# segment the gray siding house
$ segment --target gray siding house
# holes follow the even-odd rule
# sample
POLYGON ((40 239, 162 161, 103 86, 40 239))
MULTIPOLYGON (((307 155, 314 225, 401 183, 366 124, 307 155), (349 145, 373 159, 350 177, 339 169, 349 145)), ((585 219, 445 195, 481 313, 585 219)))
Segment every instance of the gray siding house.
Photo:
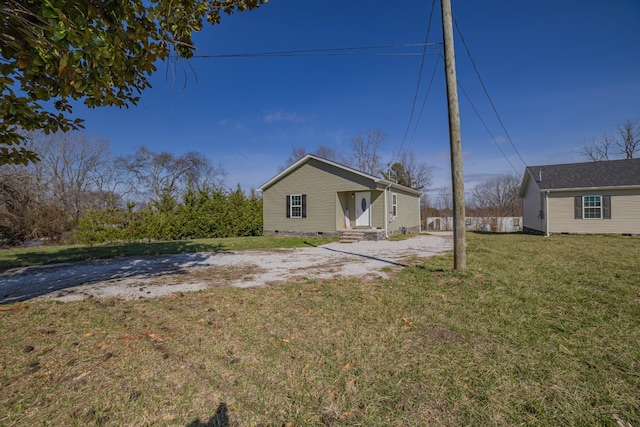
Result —
POLYGON ((420 228, 420 192, 313 155, 307 155, 266 182, 259 189, 263 194, 264 235, 340 236, 345 230, 355 229, 366 231, 366 239, 378 239, 402 232, 418 232, 420 228))
POLYGON ((578 234, 623 234, 640 235, 640 159, 619 160, 526 167, 519 195, 523 200, 523 229, 530 232, 541 233, 546 235, 563 233, 578 234))

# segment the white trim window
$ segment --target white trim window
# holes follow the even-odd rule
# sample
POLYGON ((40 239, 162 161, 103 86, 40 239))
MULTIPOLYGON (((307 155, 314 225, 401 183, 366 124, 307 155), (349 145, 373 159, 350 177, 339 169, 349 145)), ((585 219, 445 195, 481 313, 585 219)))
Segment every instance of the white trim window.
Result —
POLYGON ((391 214, 392 218, 393 218, 397 217, 397 194, 393 193, 392 192, 391 214))
POLYGON ((291 195, 291 210, 290 217, 293 218, 302 218, 302 194, 297 194, 295 195, 291 195))
POLYGON ((583 196, 583 219, 602 219, 602 196, 583 196))
POLYGON ((306 194, 293 194, 286 196, 286 218, 306 218, 306 194))
POLYGON ((584 196, 575 196, 574 201, 575 219, 611 219, 611 196, 607 195, 586 195, 584 196))

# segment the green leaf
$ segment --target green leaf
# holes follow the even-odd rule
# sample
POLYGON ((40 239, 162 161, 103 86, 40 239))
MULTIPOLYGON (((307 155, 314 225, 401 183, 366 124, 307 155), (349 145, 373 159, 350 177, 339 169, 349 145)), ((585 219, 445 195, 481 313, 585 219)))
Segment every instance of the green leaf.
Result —
MULTIPOLYGON (((177 45, 175 41, 191 46, 193 32, 200 30, 204 19, 214 22, 219 22, 219 10, 229 13, 257 8, 264 0, 226 0, 222 2, 206 0, 121 0, 105 2, 101 0, 31 0, 19 1, 20 9, 1 7, 0 12, 4 31, 0 57, 0 117, 25 130, 42 130, 46 132, 76 128, 63 114, 56 116, 44 110, 36 102, 58 97, 80 99, 89 107, 112 105, 126 108, 136 104, 139 98, 134 95, 151 86, 147 79, 156 70, 155 61, 168 59, 171 52, 176 52, 186 58, 192 56, 192 49, 177 45), (28 98, 19 99, 6 87, 16 85, 28 98)), ((0 142, 17 136, 0 122, 0 142)), ((71 114, 71 108, 64 102, 59 111, 71 114)), ((0 155, 0 163, 11 154, 3 151, 0 155)))
POLYGON ((48 7, 43 7, 42 12, 42 17, 48 19, 54 19, 58 17, 58 14, 52 8, 48 7))

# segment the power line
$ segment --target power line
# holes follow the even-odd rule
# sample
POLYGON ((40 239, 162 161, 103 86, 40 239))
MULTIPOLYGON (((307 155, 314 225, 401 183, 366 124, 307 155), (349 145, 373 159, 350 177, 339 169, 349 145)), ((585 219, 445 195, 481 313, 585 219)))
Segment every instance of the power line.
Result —
POLYGON ((494 112, 505 134, 511 145, 521 161, 526 167, 528 166, 520 154, 508 132, 495 106, 481 77, 475 62, 471 54, 468 46, 459 27, 457 22, 454 16, 453 20, 454 24, 463 44, 471 62, 475 72, 485 93, 494 112))
POLYGON ((427 47, 438 45, 442 43, 412 43, 408 44, 381 45, 373 46, 346 47, 336 48, 331 48, 309 49, 281 51, 240 53, 226 54, 217 54, 211 55, 205 54, 195 55, 191 58, 206 58, 210 59, 217 58, 241 58, 245 57, 249 58, 258 57, 283 56, 380 56, 406 56, 429 55, 426 52, 427 47), (358 51, 388 49, 411 48, 414 47, 423 47, 423 52, 355 52, 358 51))
POLYGON ((428 45, 429 36, 432 23, 436 0, 433 0, 432 2, 426 34, 425 38, 425 42, 423 45, 423 52, 415 93, 408 123, 399 149, 391 163, 395 163, 403 149, 408 133, 411 127, 412 122, 419 93, 420 86, 422 78, 423 71, 426 54, 426 49, 428 45))
POLYGON ((434 67, 424 98, 418 117, 414 126, 412 134, 409 140, 408 147, 412 142, 414 137, 421 119, 432 85, 436 73, 438 68, 439 62, 442 57, 441 53, 437 58, 434 67))
POLYGON ((458 80, 458 86, 469 103, 480 121, 499 150, 505 159, 513 169, 517 176, 521 176, 519 172, 514 166, 500 146, 497 140, 489 129, 487 125, 480 115, 480 114, 471 100, 467 93, 464 89, 460 82, 458 80))

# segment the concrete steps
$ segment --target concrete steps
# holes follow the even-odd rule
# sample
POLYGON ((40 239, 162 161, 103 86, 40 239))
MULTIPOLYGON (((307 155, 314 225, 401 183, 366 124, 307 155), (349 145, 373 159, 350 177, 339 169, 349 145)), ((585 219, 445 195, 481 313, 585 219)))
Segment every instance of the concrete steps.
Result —
POLYGON ((340 243, 352 243, 362 241, 364 238, 364 233, 363 231, 353 230, 347 230, 342 232, 341 236, 340 243))

